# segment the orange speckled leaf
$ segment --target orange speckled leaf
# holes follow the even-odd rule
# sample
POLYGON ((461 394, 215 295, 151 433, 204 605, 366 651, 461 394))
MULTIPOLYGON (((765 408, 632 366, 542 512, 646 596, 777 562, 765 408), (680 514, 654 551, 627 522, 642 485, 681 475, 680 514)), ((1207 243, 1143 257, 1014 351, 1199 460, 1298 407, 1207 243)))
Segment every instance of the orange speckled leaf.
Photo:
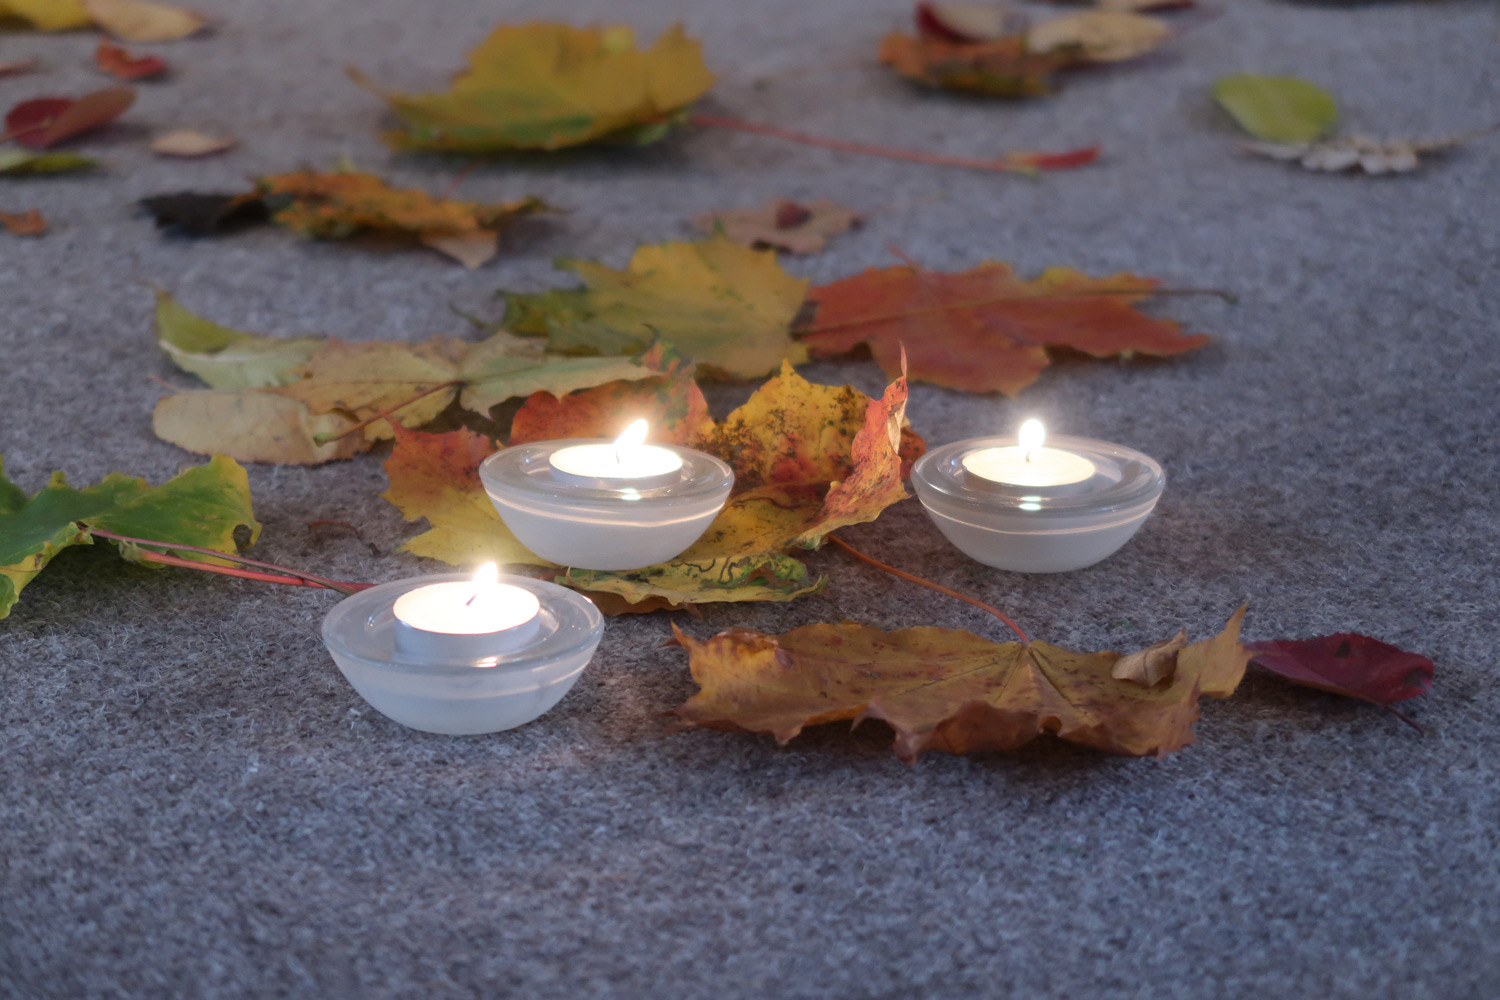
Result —
POLYGON ((737 490, 767 484, 824 484, 847 477, 853 469, 852 444, 863 424, 870 399, 853 386, 816 386, 797 374, 785 360, 779 374, 763 384, 717 428, 707 449, 729 463, 735 469, 737 490))
POLYGON ((700 641, 675 630, 701 690, 676 710, 685 724, 734 732, 770 733, 783 745, 811 724, 882 719, 895 730, 895 753, 907 762, 932 749, 958 754, 1018 748, 1045 733, 1115 754, 1164 756, 1193 742, 1200 696, 1227 697, 1239 685, 1249 654, 1239 641, 1244 608, 1240 608, 1219 635, 1180 650, 1172 677, 1150 687, 1110 676, 1119 653, 1078 653, 1046 643, 996 643, 962 630, 913 628, 890 632, 854 623, 809 625, 778 636, 738 629, 700 641))
POLYGON ((514 415, 509 444, 514 445, 538 441, 616 436, 632 421, 645 418, 649 426, 648 441, 697 447, 711 434, 714 425, 701 391, 691 377, 684 375, 667 375, 638 380, 619 380, 559 397, 543 390, 532 394, 514 415))
POLYGON ((899 373, 902 345, 908 355, 911 379, 976 392, 1001 391, 1013 396, 1034 381, 1050 362, 1047 347, 1066 347, 1098 357, 1138 354, 1170 356, 1208 344, 1207 335, 1183 336, 1177 323, 1148 317, 1133 306, 1151 297, 1158 281, 1128 274, 1096 279, 1067 268, 1050 268, 1034 281, 1019 280, 1007 265, 991 261, 965 272, 947 274, 903 266, 868 271, 812 290, 808 299, 818 307, 813 323, 801 329, 801 337, 815 357, 839 356, 865 343, 887 374, 899 373))

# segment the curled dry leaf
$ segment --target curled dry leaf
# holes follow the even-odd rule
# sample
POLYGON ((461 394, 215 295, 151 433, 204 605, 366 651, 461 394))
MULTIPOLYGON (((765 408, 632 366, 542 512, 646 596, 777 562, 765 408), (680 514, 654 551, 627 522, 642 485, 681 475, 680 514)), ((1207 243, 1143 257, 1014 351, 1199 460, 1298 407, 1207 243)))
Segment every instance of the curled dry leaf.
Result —
POLYGON ((10 109, 5 118, 6 132, 19 143, 33 149, 46 149, 72 136, 102 126, 120 115, 133 104, 136 96, 135 89, 128 87, 115 87, 93 92, 78 98, 56 97, 42 97, 21 102, 10 109))
POLYGON ((1095 10, 1050 19, 1033 26, 1026 34, 1026 44, 1031 51, 1044 53, 1059 50, 1079 50, 1088 61, 1097 62, 1123 61, 1139 57, 1159 46, 1171 33, 1160 21, 1132 13, 1115 10, 1095 10))
POLYGON ((1424 694, 1430 690, 1434 675, 1434 663, 1428 658, 1363 635, 1345 633, 1300 640, 1271 640, 1246 643, 1255 663, 1297 684, 1387 706, 1424 694))
POLYGON ((1187 646, 1187 635, 1185 630, 1180 630, 1173 638, 1153 644, 1145 649, 1121 657, 1111 669, 1111 676, 1116 679, 1128 681, 1150 687, 1170 678, 1175 674, 1179 652, 1187 646))
POLYGON ((34 153, 21 150, 0 150, 0 176, 24 176, 71 172, 92 169, 99 165, 97 160, 78 154, 63 152, 34 153))
MULTIPOLYGON (((232 555, 236 550, 236 531, 248 527, 252 545, 262 528, 254 518, 246 472, 233 461, 217 455, 207 464, 187 470, 157 488, 141 479, 112 472, 96 485, 80 490, 71 487, 62 472, 55 472, 44 489, 30 497, 7 478, 0 458, 0 618, 6 617, 24 587, 39 574, 58 552, 73 545, 92 544, 91 529, 97 528, 117 534, 210 549, 232 555)), ((213 558, 198 552, 167 550, 181 558, 213 562, 213 558)), ((115 542, 124 558, 135 561, 138 549, 132 544, 115 542)))
MULTIPOLYGON (((900 483, 906 466, 921 453, 922 441, 904 429, 905 382, 898 379, 877 401, 850 387, 816 386, 786 367, 721 424, 714 424, 695 382, 681 373, 606 385, 560 397, 538 392, 515 414, 511 444, 558 438, 613 436, 622 422, 639 417, 649 420, 653 440, 690 445, 721 457, 736 470, 736 491, 700 540, 672 562, 628 572, 565 570, 557 581, 585 591, 615 594, 632 606, 659 598, 679 605, 715 601, 784 601, 812 592, 821 585, 789 551, 819 546, 827 534, 845 525, 873 520, 884 508, 906 496, 900 483)), ((426 517, 432 528, 408 542, 406 550, 457 564, 493 557, 542 564, 535 555, 515 556, 517 542, 500 521, 477 479, 477 465, 490 451, 466 432, 438 435, 399 431, 390 463, 392 500, 409 520, 426 517), (440 482, 409 482, 413 469, 428 469, 440 482)))
POLYGON ((768 733, 784 745, 811 724, 882 719, 895 731, 895 753, 908 763, 930 749, 958 754, 1015 749, 1046 733, 1115 754, 1164 756, 1193 742, 1200 696, 1227 698, 1240 683, 1249 654, 1239 642, 1242 607, 1217 636, 1181 648, 1172 678, 1149 687, 1110 675, 1121 657, 1112 652, 1079 653, 1046 643, 996 643, 959 629, 913 628, 890 632, 859 624, 814 624, 778 636, 740 629, 699 641, 674 628, 678 642, 688 651, 690 671, 701 690, 676 710, 685 725, 739 732, 768 733))
POLYGON ((533 294, 506 293, 506 327, 522 335, 547 336, 552 350, 584 354, 622 354, 642 350, 654 341, 664 342, 709 373, 750 379, 776 370, 785 359, 797 363, 806 359, 806 349, 792 340, 789 327, 803 302, 809 282, 789 276, 779 266, 775 254, 741 247, 721 234, 702 241, 669 243, 638 248, 625 270, 614 270, 596 262, 564 258, 556 266, 576 272, 586 287, 533 294))
POLYGON ((163 156, 193 158, 212 155, 229 150, 236 145, 236 140, 231 137, 214 136, 190 129, 178 129, 163 134, 153 139, 150 146, 152 152, 163 156))
POLYGON ((168 71, 168 65, 164 59, 156 55, 134 56, 123 47, 114 45, 102 39, 96 49, 95 58, 96 65, 103 71, 121 80, 130 81, 146 79, 163 75, 168 71))
POLYGON ((20 213, 11 213, 0 211, 0 222, 10 234, 20 236, 40 236, 47 231, 48 225, 41 212, 37 208, 20 213))
POLYGON ((1272 143, 1244 143, 1243 148, 1259 155, 1282 161, 1299 163, 1305 169, 1322 172, 1361 172, 1372 175, 1409 172, 1418 168, 1424 155, 1448 151, 1461 145, 1471 136, 1463 135, 1420 141, 1394 140, 1379 141, 1356 135, 1338 137, 1317 142, 1284 144, 1272 143))
POLYGON ((830 200, 820 200, 804 204, 778 198, 757 209, 729 210, 701 214, 694 219, 695 228, 706 233, 721 231, 732 242, 761 249, 773 248, 796 254, 809 254, 821 251, 829 239, 861 224, 861 215, 830 200))
POLYGON ((1024 11, 1008 3, 963 2, 918 2, 915 9, 916 27, 919 35, 960 43, 970 43, 992 41, 1023 33, 1030 21, 1024 11))
POLYGON ((969 271, 949 275, 905 266, 871 270, 812 290, 807 300, 817 308, 809 324, 799 328, 799 335, 814 357, 839 357, 865 345, 888 374, 900 371, 903 345, 915 380, 976 392, 1000 391, 1013 396, 1033 382, 1050 363, 1048 348, 1068 348, 1097 357, 1146 355, 1169 356, 1200 348, 1210 340, 1206 335, 1183 336, 1177 323, 1148 317, 1134 307, 1152 295, 1159 282, 1127 273, 1097 279, 1068 268, 1050 268, 1034 281, 1019 280, 1005 263, 987 262, 969 271))
POLYGON ((395 148, 484 153, 523 149, 551 150, 598 141, 641 143, 655 141, 685 117, 686 108, 709 89, 714 79, 703 63, 699 44, 674 25, 647 50, 639 50, 628 27, 576 28, 564 24, 536 23, 499 27, 469 55, 469 68, 457 76, 447 92, 407 95, 383 91, 351 68, 353 78, 385 99, 404 127, 384 136, 395 148))
POLYGON ((82 0, 84 6, 93 21, 106 32, 121 40, 146 43, 173 41, 191 36, 204 28, 207 22, 201 15, 178 7, 141 0, 82 0))

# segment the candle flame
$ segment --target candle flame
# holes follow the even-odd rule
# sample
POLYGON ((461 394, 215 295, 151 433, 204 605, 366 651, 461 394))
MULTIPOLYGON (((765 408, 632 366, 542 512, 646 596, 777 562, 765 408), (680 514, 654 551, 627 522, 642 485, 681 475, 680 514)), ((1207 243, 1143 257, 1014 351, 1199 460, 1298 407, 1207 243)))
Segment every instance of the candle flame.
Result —
POLYGON ((1034 451, 1041 449, 1045 440, 1045 427, 1040 420, 1032 418, 1024 421, 1019 430, 1019 444, 1025 455, 1025 461, 1029 462, 1034 451))
POLYGON ((466 606, 472 605, 483 590, 498 583, 499 571, 496 562, 486 562, 476 572, 473 579, 475 589, 473 595, 465 602, 466 606))
POLYGON ((644 443, 648 433, 648 423, 643 419, 638 419, 631 423, 614 442, 615 456, 617 464, 623 464, 623 453, 628 449, 637 447, 644 443))

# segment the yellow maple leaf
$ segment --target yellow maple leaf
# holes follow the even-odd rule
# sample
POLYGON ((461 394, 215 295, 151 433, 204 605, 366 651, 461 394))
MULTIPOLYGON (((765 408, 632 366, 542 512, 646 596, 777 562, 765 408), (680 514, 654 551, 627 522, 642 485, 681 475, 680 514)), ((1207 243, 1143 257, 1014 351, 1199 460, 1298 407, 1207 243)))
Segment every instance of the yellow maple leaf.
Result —
POLYGON ((384 136, 396 148, 482 153, 522 149, 552 150, 601 140, 646 143, 662 137, 686 107, 708 90, 714 80, 702 60, 700 44, 674 25, 647 50, 639 50, 629 27, 577 28, 552 22, 498 27, 469 57, 469 69, 458 76, 448 91, 415 95, 385 92, 351 67, 353 79, 384 97, 405 127, 384 136))

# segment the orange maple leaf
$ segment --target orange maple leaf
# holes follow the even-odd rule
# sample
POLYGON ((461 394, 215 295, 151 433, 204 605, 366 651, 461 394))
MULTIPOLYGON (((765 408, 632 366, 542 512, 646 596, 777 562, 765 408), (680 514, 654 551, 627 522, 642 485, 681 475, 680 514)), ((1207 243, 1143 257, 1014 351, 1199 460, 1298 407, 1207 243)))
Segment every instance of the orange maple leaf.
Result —
POLYGON ((1178 324, 1148 317, 1133 306, 1151 297, 1159 282, 1127 273, 1097 279, 1068 268, 1050 268, 1032 282, 1018 279, 1006 264, 990 261, 963 273, 947 274, 906 266, 875 269, 811 290, 808 301, 816 306, 814 321, 797 331, 814 357, 843 356, 864 343, 888 375, 900 373, 902 345, 908 356, 911 379, 976 392, 1000 391, 1012 396, 1031 384, 1050 363, 1048 347, 1070 348, 1096 357, 1138 354, 1168 356, 1195 349, 1209 342, 1207 335, 1183 335, 1178 324))

